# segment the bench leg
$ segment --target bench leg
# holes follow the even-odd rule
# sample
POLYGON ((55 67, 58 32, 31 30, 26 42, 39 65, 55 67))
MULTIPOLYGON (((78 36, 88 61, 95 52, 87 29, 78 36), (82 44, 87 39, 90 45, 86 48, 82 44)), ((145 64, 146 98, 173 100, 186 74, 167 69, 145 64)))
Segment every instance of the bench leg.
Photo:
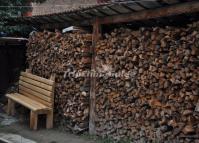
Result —
POLYGON ((51 111, 48 113, 47 114, 46 127, 48 129, 53 128, 53 111, 51 111))
POLYGON ((37 130, 38 116, 39 115, 35 112, 31 111, 30 116, 30 128, 34 130, 37 130))
POLYGON ((9 115, 13 115, 11 116, 15 115, 15 102, 10 99, 8 99, 7 113, 9 115))

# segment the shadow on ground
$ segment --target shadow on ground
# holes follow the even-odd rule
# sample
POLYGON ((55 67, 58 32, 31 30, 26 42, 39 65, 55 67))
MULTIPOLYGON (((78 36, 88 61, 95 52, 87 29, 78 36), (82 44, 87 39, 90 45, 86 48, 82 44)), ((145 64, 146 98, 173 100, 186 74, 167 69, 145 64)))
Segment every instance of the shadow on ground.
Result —
POLYGON ((25 122, 20 122, 17 118, 9 116, 2 112, 2 109, 0 112, 0 140, 2 138, 6 140, 10 141, 10 143, 93 143, 95 142, 91 141, 88 140, 75 135, 64 132, 62 132, 57 129, 46 130, 45 128, 41 129, 40 129, 37 131, 33 131, 29 129, 29 124, 25 122))

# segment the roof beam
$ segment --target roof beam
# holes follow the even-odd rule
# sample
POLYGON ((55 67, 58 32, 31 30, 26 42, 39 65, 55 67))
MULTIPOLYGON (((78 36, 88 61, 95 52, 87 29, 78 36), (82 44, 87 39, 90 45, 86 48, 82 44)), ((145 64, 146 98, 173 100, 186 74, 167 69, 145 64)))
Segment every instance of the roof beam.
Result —
POLYGON ((67 23, 47 23, 49 24, 44 24, 40 25, 40 29, 52 29, 59 28, 57 29, 61 28, 71 26, 67 23))
POLYGON ((122 14, 114 16, 110 16, 102 18, 99 18, 99 23, 102 24, 119 23, 126 22, 137 21, 151 19, 163 17, 169 16, 182 14, 186 13, 190 13, 199 12, 199 2, 195 2, 197 1, 193 2, 188 2, 180 4, 172 5, 174 6, 169 6, 161 8, 145 10, 138 12, 133 12, 129 14, 122 14))

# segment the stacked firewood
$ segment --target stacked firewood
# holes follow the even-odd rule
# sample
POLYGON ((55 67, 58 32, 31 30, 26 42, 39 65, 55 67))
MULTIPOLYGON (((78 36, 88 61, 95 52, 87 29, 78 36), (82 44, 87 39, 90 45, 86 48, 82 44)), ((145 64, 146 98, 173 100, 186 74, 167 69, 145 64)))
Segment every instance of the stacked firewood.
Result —
POLYGON ((98 42, 96 50, 97 54, 96 59, 97 67, 97 71, 104 75, 97 78, 96 93, 96 126, 97 134, 104 136, 108 135, 118 139, 127 137, 133 139, 133 141, 161 141, 163 142, 175 140, 179 140, 179 142, 199 142, 199 118, 198 114, 195 110, 199 97, 199 26, 199 22, 195 22, 184 27, 169 27, 161 28, 157 27, 151 28, 141 28, 137 31, 123 28, 117 29, 109 34, 104 34, 104 38, 98 42))
POLYGON ((78 72, 89 70, 91 66, 90 53, 89 54, 92 39, 90 34, 83 32, 68 33, 63 35, 57 31, 55 33, 46 31, 43 32, 31 33, 32 34, 27 45, 27 60, 30 68, 34 74, 47 78, 49 78, 52 73, 56 74, 55 100, 55 106, 54 104, 55 112, 55 121, 65 129, 70 130, 76 132, 82 131, 88 128, 89 101, 89 77, 81 76, 78 72))

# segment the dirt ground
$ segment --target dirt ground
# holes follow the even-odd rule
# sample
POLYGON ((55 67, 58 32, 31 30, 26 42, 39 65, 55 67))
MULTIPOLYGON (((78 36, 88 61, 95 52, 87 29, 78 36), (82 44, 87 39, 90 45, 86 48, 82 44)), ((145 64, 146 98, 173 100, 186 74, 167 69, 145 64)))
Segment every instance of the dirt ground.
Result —
POLYGON ((14 134, 19 135, 25 138, 29 139, 38 143, 95 143, 92 141, 90 141, 81 137, 64 132, 61 132, 55 129, 50 130, 42 129, 41 129, 37 131, 33 131, 28 128, 27 124, 17 123, 15 123, 8 126, 1 126, 0 129, 0 133, 9 134, 14 134))
POLYGON ((16 123, 13 124, 9 126, 0 127, 0 133, 11 134, 16 134, 28 139, 30 139, 38 143, 95 143, 92 141, 90 141, 78 136, 73 135, 68 133, 62 132, 59 131, 55 129, 51 130, 39 129, 41 130, 35 131, 31 131, 27 126, 27 125, 16 123))
POLYGON ((59 130, 55 128, 48 130, 43 127, 41 129, 41 125, 37 125, 40 126, 40 127, 38 131, 34 131, 29 128, 29 121, 24 122, 19 120, 19 118, 6 115, 4 110, 3 110, 0 105, 0 141, 1 143, 1 139, 6 139, 7 141, 11 141, 11 143, 95 143, 95 141, 88 140, 88 139, 82 136, 79 136, 65 132, 59 130), (23 140, 23 141, 20 140, 24 139, 23 140))

